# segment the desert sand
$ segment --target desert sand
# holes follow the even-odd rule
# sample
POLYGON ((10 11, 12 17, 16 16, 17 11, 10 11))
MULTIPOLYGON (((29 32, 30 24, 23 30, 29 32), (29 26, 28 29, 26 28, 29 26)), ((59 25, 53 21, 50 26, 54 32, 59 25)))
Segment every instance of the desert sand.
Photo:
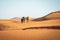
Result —
MULTIPOLYGON (((39 27, 46 27, 57 26, 55 27, 59 26, 60 28, 60 15, 58 19, 52 19, 41 21, 33 21, 29 20, 29 22, 21 23, 20 20, 14 20, 16 19, 12 20, 14 19, 6 20, 0 20, 0 40, 60 40, 60 29, 40 29, 42 28, 38 29, 34 29, 22 30, 25 28, 36 27, 34 28, 39 27)), ((58 13, 58 15, 59 15, 59 14, 58 13)), ((54 15, 53 14, 53 16, 54 16, 54 15)), ((50 16, 49 17, 50 19, 50 16)), ((47 18, 48 18, 48 17, 47 16, 47 18)), ((52 17, 51 16, 51 18, 52 18, 52 17)))

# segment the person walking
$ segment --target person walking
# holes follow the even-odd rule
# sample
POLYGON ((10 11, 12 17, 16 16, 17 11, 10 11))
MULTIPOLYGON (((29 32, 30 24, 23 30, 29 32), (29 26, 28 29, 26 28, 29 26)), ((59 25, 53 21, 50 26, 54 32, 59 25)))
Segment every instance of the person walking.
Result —
POLYGON ((29 17, 27 15, 26 20, 28 23, 29 21, 29 17))
POLYGON ((24 23, 25 21, 25 17, 22 17, 21 19, 21 23, 24 23))

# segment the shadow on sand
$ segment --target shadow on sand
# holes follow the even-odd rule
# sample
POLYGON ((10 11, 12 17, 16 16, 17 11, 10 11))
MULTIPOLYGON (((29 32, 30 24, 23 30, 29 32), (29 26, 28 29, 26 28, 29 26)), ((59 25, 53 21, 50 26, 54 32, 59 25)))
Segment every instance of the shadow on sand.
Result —
MULTIPOLYGON (((44 26, 40 27, 41 26, 37 27, 33 27, 23 28, 22 30, 34 29, 59 29, 60 31, 60 26, 44 26)), ((7 25, 0 24, 0 31, 4 30, 10 28, 6 26, 7 25)), ((11 29, 8 30, 19 30, 21 29, 13 28, 11 29)))
POLYGON ((60 31, 60 26, 43 26, 45 27, 41 26, 43 27, 34 27, 24 28, 21 30, 33 29, 59 29, 60 31))
POLYGON ((2 24, 0 24, 0 31, 6 29, 4 28, 8 27, 2 24))
POLYGON ((2 24, 0 24, 0 31, 9 30, 21 30, 13 27, 11 27, 7 26, 2 24))

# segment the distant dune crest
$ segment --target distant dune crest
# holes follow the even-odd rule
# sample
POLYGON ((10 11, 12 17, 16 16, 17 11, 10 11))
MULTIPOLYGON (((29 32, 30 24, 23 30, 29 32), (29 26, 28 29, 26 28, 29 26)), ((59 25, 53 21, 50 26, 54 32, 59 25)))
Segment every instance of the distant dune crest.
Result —
POLYGON ((15 18, 10 18, 12 19, 19 20, 21 18, 19 17, 13 17, 15 18))
POLYGON ((47 15, 46 18, 49 19, 55 19, 59 18, 60 20, 60 11, 56 11, 58 12, 53 12, 47 15))
POLYGON ((60 11, 55 11, 57 12, 53 12, 43 17, 34 19, 31 21, 40 21, 50 19, 60 19, 60 11))

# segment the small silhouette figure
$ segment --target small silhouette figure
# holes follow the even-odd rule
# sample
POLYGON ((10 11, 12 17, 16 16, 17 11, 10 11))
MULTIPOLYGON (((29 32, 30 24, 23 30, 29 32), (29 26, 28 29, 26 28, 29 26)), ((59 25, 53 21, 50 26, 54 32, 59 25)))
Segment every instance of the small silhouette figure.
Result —
POLYGON ((21 19, 21 23, 24 23, 25 21, 25 17, 22 17, 21 19))
POLYGON ((28 23, 29 21, 29 17, 27 15, 26 20, 28 23))

